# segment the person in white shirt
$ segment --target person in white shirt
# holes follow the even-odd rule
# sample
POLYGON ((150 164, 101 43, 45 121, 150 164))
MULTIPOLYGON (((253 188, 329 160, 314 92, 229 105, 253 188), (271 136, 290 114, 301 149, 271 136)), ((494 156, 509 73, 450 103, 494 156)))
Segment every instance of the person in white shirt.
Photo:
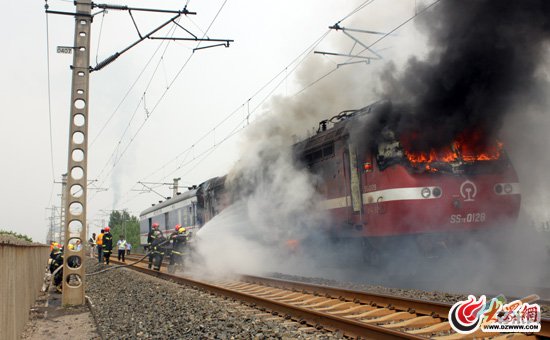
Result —
POLYGON ((90 248, 90 257, 93 258, 94 256, 94 249, 96 246, 96 235, 94 232, 88 241, 88 244, 90 248))
POLYGON ((125 256, 127 244, 126 239, 125 241, 124 235, 120 235, 118 242, 117 240, 118 256, 118 260, 124 262, 125 262, 125 256))

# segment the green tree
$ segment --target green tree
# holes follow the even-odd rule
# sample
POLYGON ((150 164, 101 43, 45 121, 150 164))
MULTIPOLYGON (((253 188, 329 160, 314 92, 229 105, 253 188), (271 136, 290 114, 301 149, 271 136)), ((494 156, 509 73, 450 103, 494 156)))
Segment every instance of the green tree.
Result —
POLYGON ((140 242, 139 229, 139 221, 137 217, 131 215, 125 210, 120 211, 116 210, 111 212, 109 220, 110 231, 113 236, 113 254, 116 254, 116 243, 120 238, 123 234, 128 243, 132 244, 132 250, 138 250, 140 242))

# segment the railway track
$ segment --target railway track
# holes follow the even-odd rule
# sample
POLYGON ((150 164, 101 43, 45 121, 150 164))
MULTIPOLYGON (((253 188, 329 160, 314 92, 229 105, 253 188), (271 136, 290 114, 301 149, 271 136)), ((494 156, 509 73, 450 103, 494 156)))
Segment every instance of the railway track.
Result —
MULTIPOLYGON (((342 332, 345 336, 380 339, 393 339, 397 338, 416 339, 434 338, 443 340, 476 338, 477 339, 489 338, 496 339, 525 338, 532 339, 550 337, 550 319, 543 319, 541 332, 534 334, 505 334, 478 332, 466 335, 456 334, 446 319, 451 305, 442 303, 361 292, 289 281, 244 275, 235 280, 201 281, 187 277, 168 274, 162 268, 160 272, 147 269, 147 257, 142 262, 132 268, 141 272, 178 283, 193 286, 220 295, 245 302, 263 313, 268 312, 284 320, 289 319, 320 329, 342 332)), ((127 258, 126 263, 136 262, 142 256, 132 255, 127 258)))

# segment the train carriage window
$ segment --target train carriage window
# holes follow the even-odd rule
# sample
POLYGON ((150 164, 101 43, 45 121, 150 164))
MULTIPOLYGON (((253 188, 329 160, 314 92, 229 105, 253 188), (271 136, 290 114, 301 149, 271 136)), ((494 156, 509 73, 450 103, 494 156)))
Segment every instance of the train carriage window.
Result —
POLYGON ((189 205, 191 206, 188 206, 188 210, 187 217, 188 215, 187 224, 186 222, 187 226, 189 226, 194 225, 193 220, 192 222, 193 212, 193 206, 189 205))
POLYGON ((185 210, 184 208, 180 208, 179 210, 178 208, 178 213, 179 215, 178 224, 182 225, 184 223, 185 219, 185 210))
POLYGON ((180 225, 184 225, 186 223, 187 215, 185 207, 182 207, 183 208, 179 209, 180 211, 180 217, 179 223, 180 225))

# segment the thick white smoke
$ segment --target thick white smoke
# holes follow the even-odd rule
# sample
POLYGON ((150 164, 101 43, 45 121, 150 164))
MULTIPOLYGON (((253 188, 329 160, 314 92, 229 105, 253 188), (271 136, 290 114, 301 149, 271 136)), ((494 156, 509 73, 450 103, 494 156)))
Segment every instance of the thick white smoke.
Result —
MULTIPOLYGON (((384 64, 382 60, 378 65, 356 65, 343 67, 296 97, 276 97, 265 108, 266 113, 249 127, 242 142, 240 160, 232 170, 228 178, 239 194, 236 203, 209 222, 200 232, 198 246, 199 266, 211 272, 263 273, 274 270, 345 279, 350 277, 368 282, 375 280, 385 284, 391 283, 396 286, 458 291, 466 293, 489 292, 512 294, 529 293, 512 287, 527 287, 548 286, 549 279, 547 250, 549 233, 536 232, 532 222, 541 223, 549 218, 547 208, 550 203, 550 181, 547 172, 550 162, 547 149, 550 145, 550 115, 539 103, 534 108, 527 102, 520 102, 500 113, 506 117, 502 121, 501 137, 520 178, 523 201, 520 222, 511 226, 497 226, 483 239, 473 237, 448 256, 427 260, 419 252, 399 250, 388 257, 398 260, 388 262, 386 267, 366 270, 364 265, 356 266, 360 259, 360 251, 353 243, 332 245, 319 240, 322 250, 313 254, 305 254, 285 242, 290 239, 303 240, 322 233, 328 218, 318 205, 319 198, 315 188, 316 178, 295 165, 290 146, 317 127, 317 123, 343 110, 360 108, 378 99, 376 93, 384 92, 378 81, 383 75, 375 73, 384 64), (345 262, 349 268, 335 268, 345 262)), ((298 72, 299 87, 312 83, 324 72, 334 67, 333 63, 317 57, 309 59, 298 72)), ((538 71, 542 84, 549 84, 549 57, 538 71)), ((392 52, 401 62, 403 53, 411 53, 396 46, 392 52)), ((550 98, 547 85, 539 87, 541 98, 550 98)), ((399 62, 394 65, 397 79, 401 70, 399 62)), ((421 50, 419 60, 429 53, 421 50)))

